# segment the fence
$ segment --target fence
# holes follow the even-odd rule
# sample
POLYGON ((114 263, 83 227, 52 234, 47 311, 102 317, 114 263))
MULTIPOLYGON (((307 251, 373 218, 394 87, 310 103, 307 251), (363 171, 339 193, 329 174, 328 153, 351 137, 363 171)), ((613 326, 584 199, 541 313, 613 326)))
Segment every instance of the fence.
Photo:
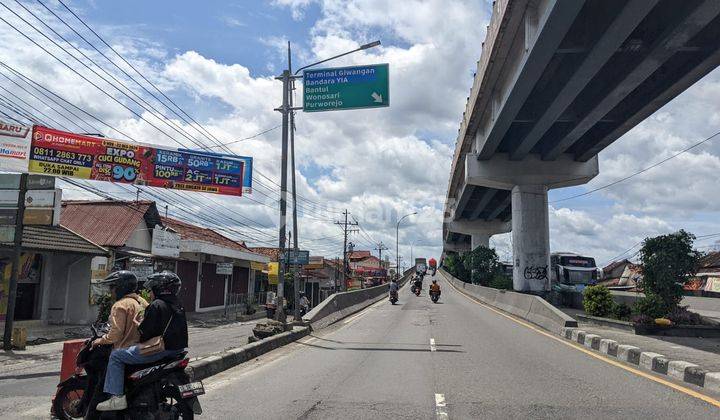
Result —
POLYGON ((237 319, 239 315, 245 315, 249 313, 249 309, 254 308, 255 305, 264 305, 266 298, 266 292, 256 292, 252 294, 242 293, 228 293, 226 297, 225 308, 225 316, 229 318, 233 317, 237 319))

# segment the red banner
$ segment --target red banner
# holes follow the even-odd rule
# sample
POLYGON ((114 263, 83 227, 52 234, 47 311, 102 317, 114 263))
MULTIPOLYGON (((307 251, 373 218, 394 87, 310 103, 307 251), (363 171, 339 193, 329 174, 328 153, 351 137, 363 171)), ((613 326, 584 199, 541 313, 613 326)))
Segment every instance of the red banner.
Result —
POLYGON ((157 187, 242 196, 244 161, 232 158, 209 155, 197 152, 161 149, 146 145, 130 143, 75 134, 39 126, 35 126, 33 132, 29 166, 29 172, 58 176, 65 176, 85 179, 153 186, 157 187))

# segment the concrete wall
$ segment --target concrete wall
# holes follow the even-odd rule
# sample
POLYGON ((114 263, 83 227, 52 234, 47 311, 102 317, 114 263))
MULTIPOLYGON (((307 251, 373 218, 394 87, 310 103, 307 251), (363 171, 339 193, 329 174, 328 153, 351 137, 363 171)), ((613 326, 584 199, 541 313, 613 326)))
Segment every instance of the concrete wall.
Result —
POLYGON ((152 238, 151 234, 144 219, 139 222, 139 223, 133 232, 125 245, 127 247, 149 251, 151 250, 152 238))
MULTIPOLYGON (((303 317, 303 321, 310 323, 314 329, 322 328, 331 324, 345 317, 361 310, 387 296, 389 285, 385 284, 375 287, 345 292, 334 293, 303 317)), ((413 269, 408 269, 400 281, 401 287, 412 276, 413 269)))
POLYGON ((559 332, 564 327, 577 327, 577 321, 556 308, 546 301, 538 296, 490 288, 463 282, 452 276, 444 270, 438 270, 441 276, 455 287, 463 292, 476 298, 483 303, 531 322, 553 332, 559 332))
POLYGON ((95 320, 97 313, 97 308, 90 305, 89 301, 91 270, 91 256, 85 256, 58 254, 48 254, 48 259, 43 276, 42 307, 42 313, 41 318, 45 324, 85 324, 95 320))

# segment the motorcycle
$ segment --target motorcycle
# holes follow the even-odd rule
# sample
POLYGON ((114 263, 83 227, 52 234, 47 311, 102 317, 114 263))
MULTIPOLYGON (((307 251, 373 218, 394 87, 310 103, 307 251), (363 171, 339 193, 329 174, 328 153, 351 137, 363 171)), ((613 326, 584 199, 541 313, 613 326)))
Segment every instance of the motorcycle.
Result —
POLYGON ((437 303, 439 299, 441 292, 439 291, 430 291, 430 296, 433 303, 437 303))
POLYGON ((205 393, 202 382, 191 382, 185 370, 189 362, 186 352, 151 363, 140 365, 127 365, 125 369, 126 381, 126 397, 129 405, 126 410, 100 413, 94 409, 103 398, 102 388, 108 359, 113 346, 98 346, 93 349, 91 343, 108 331, 107 324, 91 325, 92 338, 86 340, 76 359, 76 371, 74 375, 58 384, 52 403, 51 416, 62 420, 78 418, 95 419, 127 419, 150 418, 177 419, 193 419, 195 414, 201 414, 202 410, 197 397, 205 393))
POLYGON ((395 305, 398 300, 398 295, 396 291, 391 291, 389 295, 389 299, 392 305, 395 305))
POLYGON ((420 296, 421 288, 416 286, 414 292, 416 296, 420 296))

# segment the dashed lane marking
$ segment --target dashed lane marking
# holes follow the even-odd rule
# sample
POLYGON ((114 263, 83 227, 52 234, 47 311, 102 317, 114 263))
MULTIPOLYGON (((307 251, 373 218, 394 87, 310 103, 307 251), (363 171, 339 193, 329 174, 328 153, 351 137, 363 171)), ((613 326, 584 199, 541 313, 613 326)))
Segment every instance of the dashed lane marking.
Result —
POLYGON ((430 348, 431 352, 435 352, 436 350, 436 345, 435 340, 434 338, 430 338, 430 348))
POLYGON ((444 394, 435 393, 435 404, 436 418, 439 420, 447 420, 448 418, 446 403, 444 394))

